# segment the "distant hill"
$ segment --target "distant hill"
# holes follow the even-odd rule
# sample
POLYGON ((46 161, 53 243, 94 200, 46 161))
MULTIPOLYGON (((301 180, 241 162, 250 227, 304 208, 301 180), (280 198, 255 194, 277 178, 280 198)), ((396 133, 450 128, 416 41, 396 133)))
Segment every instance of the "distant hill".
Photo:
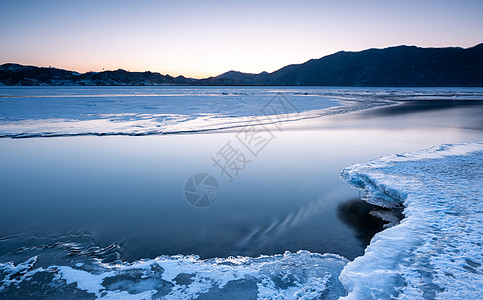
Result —
POLYGON ((343 51, 317 59, 310 60, 302 64, 290 65, 271 73, 249 74, 231 71, 215 77, 199 80, 198 84, 217 85, 278 85, 301 86, 483 86, 483 43, 467 49, 459 48, 421 48, 413 46, 401 46, 382 49, 371 49, 358 52, 347 52, 343 51))
POLYGON ((150 72, 130 72, 123 70, 96 72, 90 72, 82 74, 70 71, 54 68, 49 68, 30 66, 26 66, 15 64, 4 64, 0 66, 0 83, 7 85, 34 85, 32 86, 47 85, 59 86, 63 85, 96 86, 125 86, 132 85, 136 86, 147 85, 187 85, 194 84, 196 80, 183 77, 184 76, 173 77, 150 72))
POLYGON ((317 59, 313 59, 301 64, 289 65, 271 73, 264 72, 257 74, 253 74, 231 71, 225 73, 218 76, 197 80, 180 76, 175 78, 168 75, 148 72, 130 72, 122 70, 84 73, 84 74, 53 68, 44 68, 14 64, 5 64, 0 66, 0 84, 9 85, 263 85, 286 86, 427 86, 483 86, 483 43, 476 46, 465 49, 457 47, 443 48, 422 48, 414 46, 400 46, 381 49, 370 49, 358 52, 348 52, 342 51, 317 59))

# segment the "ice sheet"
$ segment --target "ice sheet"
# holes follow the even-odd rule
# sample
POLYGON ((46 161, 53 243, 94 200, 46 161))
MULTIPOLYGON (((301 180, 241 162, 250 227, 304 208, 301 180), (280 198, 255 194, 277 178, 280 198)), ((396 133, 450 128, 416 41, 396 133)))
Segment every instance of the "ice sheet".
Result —
POLYGON ((345 169, 341 173, 342 177, 354 186, 367 192, 367 201, 385 207, 403 206, 405 217, 398 225, 376 234, 364 254, 348 264, 341 273, 340 280, 350 293, 345 299, 476 299, 483 294, 482 258, 483 234, 483 143, 468 143, 457 145, 445 145, 425 150, 420 152, 387 156, 365 164, 358 164, 345 169))
POLYGON ((153 298, 174 299, 315 299, 322 297, 326 299, 336 299, 345 292, 337 277, 348 260, 337 255, 309 253, 305 250, 294 253, 287 252, 283 255, 263 256, 258 258, 240 257, 221 258, 202 260, 195 256, 162 256, 155 259, 139 261, 131 264, 126 263, 112 264, 92 263, 82 264, 78 263, 71 266, 51 266, 47 268, 34 268, 35 258, 16 266, 12 263, 0 264, 0 279, 3 272, 5 280, 0 281, 2 289, 9 295, 15 295, 15 292, 33 289, 38 293, 49 290, 45 286, 56 286, 58 293, 64 297, 69 297, 73 295, 106 299, 149 299, 153 298))
POLYGON ((267 124, 282 120, 289 121, 348 112, 396 103, 400 101, 419 99, 444 99, 448 100, 469 99, 483 99, 483 89, 443 89, 338 88, 282 87, 273 88, 187 87, 0 87, 0 137, 62 136, 67 135, 138 135, 201 131, 242 126, 252 122, 267 124))

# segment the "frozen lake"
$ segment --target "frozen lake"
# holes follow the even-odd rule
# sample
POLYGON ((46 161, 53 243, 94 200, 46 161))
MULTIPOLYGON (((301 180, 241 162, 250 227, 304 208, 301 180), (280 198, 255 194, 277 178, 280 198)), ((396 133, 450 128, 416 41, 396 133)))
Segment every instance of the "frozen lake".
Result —
POLYGON ((156 291, 159 295, 193 297, 204 293, 197 283, 203 282, 212 295, 225 286, 235 293, 242 288, 245 298, 296 292, 312 286, 327 292, 328 298, 337 298, 346 292, 337 277, 348 261, 362 255, 372 236, 381 229, 381 223, 367 214, 372 209, 359 200, 360 193, 339 178, 340 169, 392 153, 415 151, 445 143, 475 142, 482 139, 483 89, 456 89, 258 88, 107 88, 0 88, 0 133, 5 137, 35 137, 23 139, 0 138, 0 196, 2 208, 0 223, 0 279, 5 289, 0 288, 0 295, 17 295, 8 282, 16 281, 38 294, 56 294, 46 286, 54 280, 68 296, 76 291, 58 282, 74 282, 85 278, 79 295, 101 295, 100 289, 113 296, 123 294, 116 287, 127 286, 131 295, 156 291), (216 180, 219 189, 212 205, 200 208, 186 200, 186 183, 192 175, 201 172, 209 174, 216 180), (244 157, 237 156, 239 169, 229 168, 226 173, 214 162, 228 143, 244 153, 244 157), (243 139, 253 124, 266 136, 254 151, 244 148, 243 139), (53 267, 52 271, 38 272, 37 285, 22 281, 22 275, 41 267, 53 267), (117 272, 118 278, 109 275, 94 277, 100 272, 117 272), (172 255, 197 255, 210 261, 172 255), (209 283, 202 281, 204 272, 211 272, 209 283), (149 259, 130 267, 123 263, 149 259), (300 250, 310 251, 283 255, 286 250, 295 253, 300 250), (223 259, 231 256, 242 256, 237 259, 223 259), (261 254, 269 256, 256 261, 261 254))
POLYGON ((242 126, 252 121, 255 116, 257 121, 265 124, 275 122, 273 115, 282 115, 285 121, 303 119, 349 112, 389 104, 395 101, 424 99, 435 100, 481 99, 482 89, 459 88, 406 89, 402 88, 359 88, 237 87, 79 87, 0 87, 0 137, 58 136, 69 135, 138 135, 185 132, 193 132, 242 126))

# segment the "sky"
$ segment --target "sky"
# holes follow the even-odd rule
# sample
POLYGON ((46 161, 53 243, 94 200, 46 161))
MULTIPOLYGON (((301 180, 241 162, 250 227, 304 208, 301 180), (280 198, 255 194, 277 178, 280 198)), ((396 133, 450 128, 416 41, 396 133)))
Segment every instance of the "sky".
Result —
POLYGON ((343 0, 335 1, 317 0, 278 1, 266 0, 223 1, 183 0, 158 1, 150 0, 84 0, 80 1, 68 0, 0 0, 0 64, 10 62, 41 66, 50 66, 82 72, 122 69, 133 71, 151 71, 174 76, 182 75, 187 77, 200 78, 217 75, 232 70, 253 73, 265 71, 271 72, 289 64, 300 63, 340 51, 358 51, 370 48, 381 48, 405 44, 426 47, 442 47, 451 46, 470 47, 483 42, 483 0, 448 1, 444 0, 343 0))

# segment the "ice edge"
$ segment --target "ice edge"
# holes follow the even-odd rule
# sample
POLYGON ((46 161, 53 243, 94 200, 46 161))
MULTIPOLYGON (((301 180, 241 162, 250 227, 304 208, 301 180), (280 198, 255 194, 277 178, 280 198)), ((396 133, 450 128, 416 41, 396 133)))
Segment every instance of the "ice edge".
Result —
POLYGON ((356 164, 341 170, 340 176, 352 186, 365 191, 368 197, 362 198, 369 203, 388 208, 403 206, 405 218, 397 225, 375 235, 366 249, 364 255, 347 264, 341 272, 339 279, 348 292, 347 296, 341 299, 448 298, 471 298, 483 294, 483 279, 481 267, 481 245, 478 241, 483 228, 481 199, 483 188, 477 177, 472 179, 454 180, 456 185, 445 178, 436 183, 424 180, 435 176, 416 178, 413 171, 417 165, 423 175, 431 170, 438 174, 440 166, 435 162, 452 157, 461 174, 469 171, 460 166, 469 164, 459 159, 474 153, 478 153, 476 164, 472 162, 478 174, 483 172, 479 161, 483 160, 483 142, 450 145, 446 144, 414 153, 394 154, 377 159, 365 164, 356 164), (441 184, 452 186, 452 194, 437 197, 441 184), (458 201, 466 201, 460 205, 470 207, 468 211, 455 209, 458 201), (461 229, 461 222, 466 222, 472 225, 461 229), (474 213, 469 220, 459 216, 474 213), (464 239, 458 239, 458 235, 466 235, 464 239))

